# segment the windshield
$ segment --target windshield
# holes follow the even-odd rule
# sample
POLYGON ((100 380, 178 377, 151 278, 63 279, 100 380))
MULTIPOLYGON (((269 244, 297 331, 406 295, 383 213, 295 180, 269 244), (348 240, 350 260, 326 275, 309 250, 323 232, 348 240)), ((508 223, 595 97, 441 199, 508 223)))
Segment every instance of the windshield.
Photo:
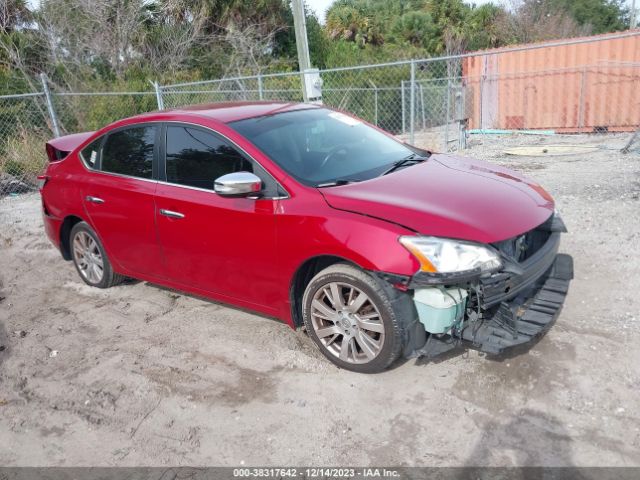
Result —
POLYGON ((353 118, 338 112, 322 108, 313 108, 236 121, 228 124, 234 129, 248 139, 293 177, 306 185, 319 186, 366 180, 384 173, 392 164, 417 153, 404 144, 353 118))

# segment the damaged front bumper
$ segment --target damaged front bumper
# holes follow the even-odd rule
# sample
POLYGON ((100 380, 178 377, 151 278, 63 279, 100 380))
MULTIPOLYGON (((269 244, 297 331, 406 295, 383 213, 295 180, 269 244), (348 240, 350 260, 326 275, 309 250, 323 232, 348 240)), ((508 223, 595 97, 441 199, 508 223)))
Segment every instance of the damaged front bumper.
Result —
POLYGON ((569 289, 569 284, 573 276, 573 262, 571 256, 564 254, 557 254, 548 272, 532 288, 510 300, 500 301, 496 308, 487 310, 482 319, 466 326, 461 332, 461 339, 472 344, 482 351, 492 354, 502 353, 505 349, 530 342, 545 333, 554 323, 560 312, 569 289))
MULTIPOLYGON (((523 262, 506 259, 502 270, 483 277, 469 278, 449 278, 446 284, 440 283, 441 287, 453 287, 465 289, 469 294, 463 318, 455 323, 446 334, 429 334, 419 320, 413 320, 406 328, 404 357, 434 357, 463 344, 490 354, 500 354, 506 349, 532 342, 546 332, 553 324, 559 315, 573 277, 573 259, 568 255, 558 253, 561 231, 553 231, 539 249, 523 262)), ((389 281, 396 280, 395 285, 412 293, 418 289, 432 287, 437 284, 433 278, 418 274, 404 281, 404 285, 396 279, 385 278, 389 281)))

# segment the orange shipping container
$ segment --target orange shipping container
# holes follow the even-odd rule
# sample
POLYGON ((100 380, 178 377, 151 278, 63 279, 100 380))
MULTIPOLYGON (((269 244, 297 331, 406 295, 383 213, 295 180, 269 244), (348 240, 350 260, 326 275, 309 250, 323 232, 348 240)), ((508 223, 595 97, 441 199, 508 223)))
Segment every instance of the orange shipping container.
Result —
POLYGON ((538 48, 510 51, 513 47, 483 51, 479 55, 463 58, 463 76, 469 109, 469 129, 550 129, 560 132, 595 132, 636 130, 640 124, 640 29, 634 35, 624 32, 615 37, 610 34, 588 38, 589 43, 561 44, 538 48))

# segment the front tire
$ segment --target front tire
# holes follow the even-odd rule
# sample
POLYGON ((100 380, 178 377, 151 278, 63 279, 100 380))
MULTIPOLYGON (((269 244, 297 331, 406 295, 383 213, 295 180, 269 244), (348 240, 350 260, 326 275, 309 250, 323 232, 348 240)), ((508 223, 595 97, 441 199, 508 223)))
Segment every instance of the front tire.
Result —
POLYGON ((312 279, 305 290, 302 301, 302 313, 307 332, 326 357, 339 367, 359 373, 378 373, 390 366, 399 357, 403 343, 403 323, 394 310, 390 297, 378 280, 362 270, 350 265, 339 263, 331 266, 323 270, 312 279))
POLYGON ((98 237, 91 227, 85 222, 78 222, 72 229, 70 233, 70 242, 72 258, 77 271, 83 281, 92 287, 103 288, 108 288, 122 282, 125 277, 114 272, 112 266, 98 237))

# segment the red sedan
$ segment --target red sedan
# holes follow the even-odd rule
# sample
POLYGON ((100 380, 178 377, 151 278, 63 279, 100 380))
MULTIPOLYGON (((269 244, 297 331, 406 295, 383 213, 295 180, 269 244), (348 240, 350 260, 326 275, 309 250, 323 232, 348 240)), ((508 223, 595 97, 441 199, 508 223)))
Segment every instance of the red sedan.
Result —
POLYGON ((85 283, 102 289, 116 285, 127 276, 149 281, 278 317, 294 328, 304 327, 326 357, 342 368, 360 372, 379 372, 399 357, 434 356, 464 343, 493 354, 533 340, 551 327, 560 310, 573 274, 572 258, 558 253, 560 235, 565 229, 550 196, 540 186, 517 173, 482 162, 424 151, 406 144, 357 118, 321 106, 289 103, 236 103, 209 105, 150 113, 115 122, 99 131, 61 137, 46 143, 50 162, 40 181, 45 230, 66 260, 72 260, 85 283))

